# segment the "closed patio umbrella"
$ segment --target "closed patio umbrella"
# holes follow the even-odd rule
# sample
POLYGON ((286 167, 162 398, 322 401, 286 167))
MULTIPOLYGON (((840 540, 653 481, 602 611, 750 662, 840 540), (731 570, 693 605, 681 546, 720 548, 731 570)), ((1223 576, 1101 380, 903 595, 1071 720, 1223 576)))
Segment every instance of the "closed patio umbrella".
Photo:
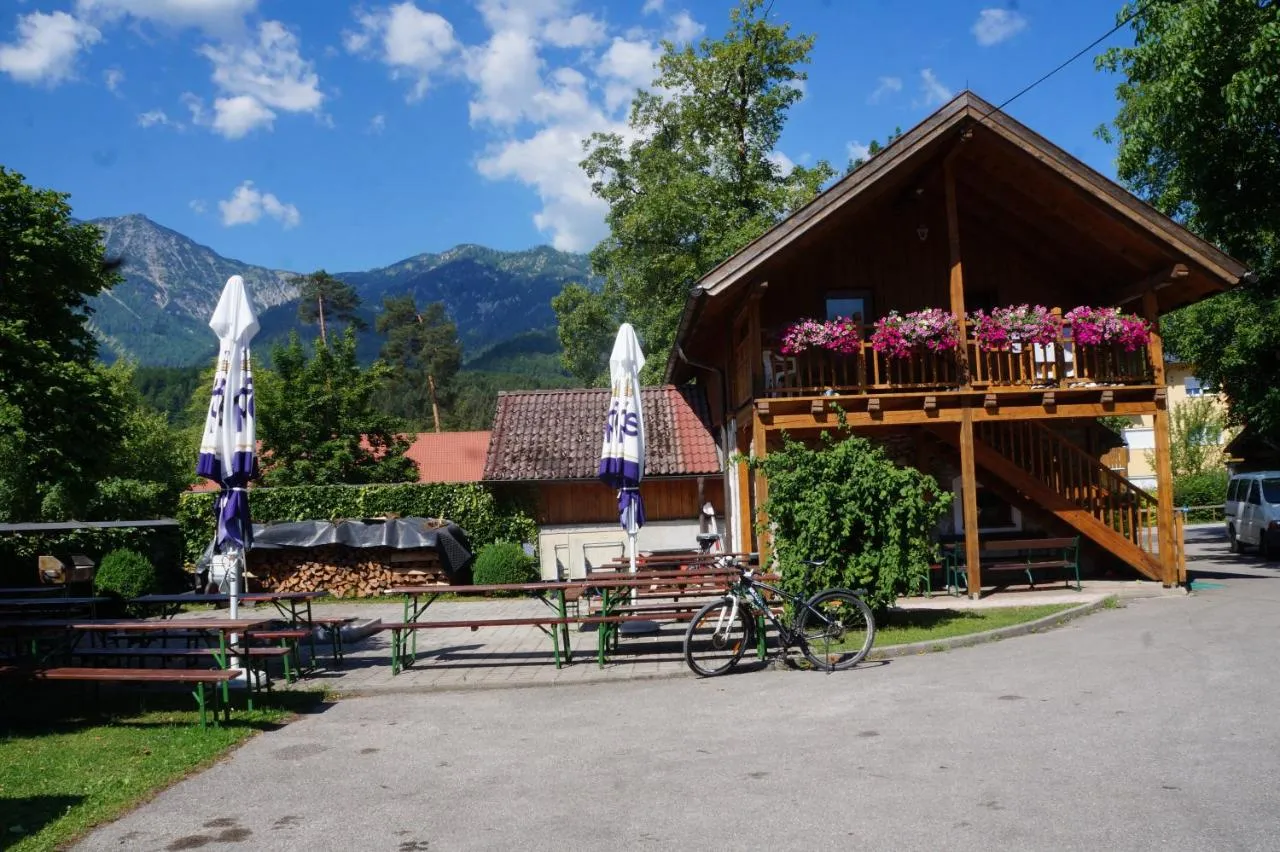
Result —
POLYGON ((632 573, 636 570, 637 535, 645 520, 643 501, 639 491, 645 463, 645 435, 639 374, 646 362, 633 327, 625 322, 619 329, 610 359, 611 399, 604 429, 604 438, 598 474, 605 483, 618 489, 620 522, 628 537, 630 566, 632 573))
POLYGON ((253 472, 256 434, 254 397, 249 344, 259 327, 242 278, 237 275, 228 279, 209 324, 219 339, 219 353, 209 409, 200 448, 197 473, 218 484, 220 489, 215 503, 216 525, 214 552, 224 556, 229 567, 230 617, 237 618, 240 587, 247 552, 252 542, 252 526, 247 487, 253 472))

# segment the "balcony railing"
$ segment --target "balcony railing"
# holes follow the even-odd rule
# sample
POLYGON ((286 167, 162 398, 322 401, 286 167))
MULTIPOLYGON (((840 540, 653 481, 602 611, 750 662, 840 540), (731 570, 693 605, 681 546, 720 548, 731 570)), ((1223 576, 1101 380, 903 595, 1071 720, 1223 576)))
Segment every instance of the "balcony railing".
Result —
POLYGON ((885 393, 969 388, 989 390, 1150 384, 1154 377, 1149 353, 1145 346, 1129 352, 1118 346, 1086 346, 1074 342, 1068 325, 1054 344, 1013 346, 1009 351, 983 352, 972 337, 967 341, 968 381, 966 386, 958 352, 919 353, 907 358, 892 358, 875 350, 865 336, 857 352, 845 354, 822 349, 810 349, 795 355, 783 356, 764 348, 764 383, 767 396, 804 396, 885 393))

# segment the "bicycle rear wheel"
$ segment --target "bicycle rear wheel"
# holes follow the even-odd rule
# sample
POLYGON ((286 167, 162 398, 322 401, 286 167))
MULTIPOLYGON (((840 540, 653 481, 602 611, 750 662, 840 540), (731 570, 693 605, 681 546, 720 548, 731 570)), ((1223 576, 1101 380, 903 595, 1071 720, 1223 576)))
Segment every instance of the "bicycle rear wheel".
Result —
POLYGON ((836 589, 817 594, 806 603, 800 621, 800 633, 805 639, 803 650, 807 659, 817 668, 830 671, 848 669, 864 659, 871 649, 875 635, 874 617, 868 605, 857 595, 850 590, 836 589))
POLYGON ((696 674, 706 677, 723 674, 733 668, 741 658, 750 642, 751 632, 745 617, 745 607, 739 603, 735 613, 735 601, 731 598, 724 598, 710 603, 698 612, 689 624, 684 639, 684 653, 687 664, 696 674))

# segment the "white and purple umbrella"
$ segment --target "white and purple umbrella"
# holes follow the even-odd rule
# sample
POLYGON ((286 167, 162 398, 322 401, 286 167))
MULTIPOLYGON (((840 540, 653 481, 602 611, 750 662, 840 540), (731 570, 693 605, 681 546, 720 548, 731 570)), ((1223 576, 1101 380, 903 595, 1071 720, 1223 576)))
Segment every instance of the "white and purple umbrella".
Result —
POLYGON ((639 530, 645 522, 643 501, 639 490, 645 463, 645 434, 639 374, 646 361, 631 324, 623 323, 619 330, 610 359, 612 397, 606 421, 598 475, 606 484, 618 489, 620 522, 628 537, 631 572, 636 570, 636 542, 639 530))
POLYGON ((232 572, 228 579, 232 619, 238 616, 239 587, 245 555, 252 542, 252 526, 247 487, 254 470, 255 434, 255 409, 249 343, 259 328, 243 279, 237 275, 228 279, 209 324, 219 339, 219 356, 205 428, 201 442, 197 473, 219 485, 220 489, 215 505, 217 518, 214 552, 223 555, 232 572))

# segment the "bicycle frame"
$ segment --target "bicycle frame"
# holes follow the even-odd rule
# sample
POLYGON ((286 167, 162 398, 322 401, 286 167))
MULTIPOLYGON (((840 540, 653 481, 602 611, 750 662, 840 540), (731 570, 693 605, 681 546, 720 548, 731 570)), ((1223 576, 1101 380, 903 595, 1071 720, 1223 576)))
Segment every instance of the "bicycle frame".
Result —
POLYGON ((825 621, 825 616, 811 607, 803 596, 792 594, 766 583, 754 580, 751 571, 743 571, 740 579, 730 589, 727 595, 734 602, 729 611, 722 611, 717 621, 714 632, 719 633, 727 623, 732 624, 739 611, 739 607, 744 601, 755 617, 755 626, 759 631, 757 642, 758 655, 764 657, 766 648, 764 624, 759 621, 761 616, 767 618, 778 631, 779 638, 784 648, 797 645, 802 646, 807 644, 803 636, 793 625, 798 623, 801 610, 810 610, 825 621), (791 624, 786 624, 776 616, 761 594, 760 589, 773 593, 786 602, 793 605, 794 613, 791 624))

